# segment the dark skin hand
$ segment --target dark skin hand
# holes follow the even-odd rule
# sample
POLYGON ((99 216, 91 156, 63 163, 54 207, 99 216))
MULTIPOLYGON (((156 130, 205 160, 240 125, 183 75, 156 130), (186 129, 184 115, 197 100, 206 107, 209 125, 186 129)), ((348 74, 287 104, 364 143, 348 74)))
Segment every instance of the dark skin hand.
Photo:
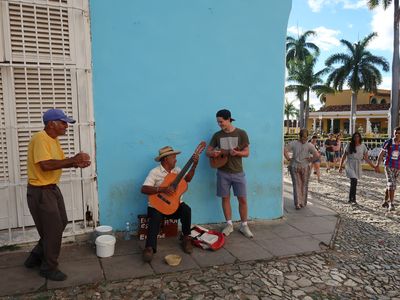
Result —
MULTIPOLYGON (((141 189, 142 194, 151 195, 159 193, 163 193, 168 195, 172 195, 175 191, 175 190, 172 186, 164 187, 159 187, 149 186, 143 185, 141 189)), ((188 183, 191 181, 194 175, 198 162, 199 158, 199 154, 193 154, 192 159, 193 159, 193 163, 191 168, 184 178, 184 180, 188 183)), ((165 170, 169 171, 170 173, 173 168, 175 168, 176 160, 176 155, 171 155, 167 157, 161 162, 161 163, 165 170)))

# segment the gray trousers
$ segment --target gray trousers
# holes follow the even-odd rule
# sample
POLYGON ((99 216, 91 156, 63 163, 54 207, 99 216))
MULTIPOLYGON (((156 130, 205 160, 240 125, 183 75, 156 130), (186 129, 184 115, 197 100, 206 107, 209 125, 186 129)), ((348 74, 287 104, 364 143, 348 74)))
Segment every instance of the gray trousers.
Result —
POLYGON ((39 187, 28 185, 27 196, 28 206, 40 237, 38 244, 31 250, 32 254, 38 257, 42 260, 41 269, 45 271, 57 269, 59 256, 61 247, 62 234, 68 222, 63 197, 59 188, 55 185, 51 185, 39 187))
POLYGON ((288 169, 290 173, 292 180, 293 186, 293 190, 294 204, 295 206, 299 205, 306 206, 307 203, 308 189, 309 180, 311 172, 311 168, 310 166, 304 167, 295 167, 289 166, 288 169))

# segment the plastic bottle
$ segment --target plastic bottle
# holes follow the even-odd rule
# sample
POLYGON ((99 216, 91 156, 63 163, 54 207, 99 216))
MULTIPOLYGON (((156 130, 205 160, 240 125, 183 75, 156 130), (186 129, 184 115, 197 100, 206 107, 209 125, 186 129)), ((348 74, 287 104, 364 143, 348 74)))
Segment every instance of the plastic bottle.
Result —
POLYGON ((130 223, 128 222, 126 222, 126 229, 124 235, 124 240, 129 240, 131 239, 130 228, 130 223))

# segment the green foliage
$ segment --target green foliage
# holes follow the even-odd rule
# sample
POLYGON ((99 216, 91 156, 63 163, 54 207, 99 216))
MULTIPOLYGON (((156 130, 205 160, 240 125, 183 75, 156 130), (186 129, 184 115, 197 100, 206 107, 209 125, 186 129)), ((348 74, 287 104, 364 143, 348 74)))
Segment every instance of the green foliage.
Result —
POLYGON ((311 42, 306 41, 310 36, 314 36, 317 34, 313 31, 310 30, 305 32, 301 35, 297 39, 291 36, 287 36, 286 41, 286 60, 287 68, 289 68, 289 63, 295 60, 304 61, 306 57, 310 56, 313 54, 318 56, 320 51, 318 46, 311 42))
POLYGON ((362 89, 367 92, 376 92, 378 86, 382 81, 382 75, 378 68, 389 71, 389 64, 384 57, 376 56, 366 49, 370 42, 376 35, 376 33, 371 33, 363 39, 353 44, 346 40, 342 39, 341 42, 346 48, 347 52, 343 53, 336 53, 327 58, 325 63, 327 67, 332 69, 327 79, 327 84, 340 91, 343 90, 343 87, 346 83, 354 93, 358 93, 362 89))

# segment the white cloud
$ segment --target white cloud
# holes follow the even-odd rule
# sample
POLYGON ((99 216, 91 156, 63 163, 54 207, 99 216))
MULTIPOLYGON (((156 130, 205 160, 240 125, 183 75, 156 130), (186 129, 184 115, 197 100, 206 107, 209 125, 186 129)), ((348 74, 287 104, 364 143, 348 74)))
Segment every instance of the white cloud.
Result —
POLYGON ((339 5, 341 4, 343 9, 354 9, 367 8, 367 0, 359 0, 355 1, 347 0, 308 0, 308 4, 310 8, 313 12, 320 12, 323 7, 326 6, 331 6, 334 10, 335 12, 335 6, 339 5))
POLYGON ((369 48, 373 49, 382 50, 388 50, 393 51, 393 4, 387 10, 385 10, 380 6, 374 9, 371 24, 372 31, 377 33, 379 35, 370 42, 369 48))
POLYGON ((308 0, 308 4, 312 11, 315 12, 319 12, 323 6, 329 3, 331 1, 327 0, 308 0))
POLYGON ((348 28, 352 29, 353 28, 353 24, 350 23, 346 26, 348 26, 348 28))
MULTIPOLYGON (((310 36, 309 38, 309 42, 312 42, 316 44, 320 49, 325 51, 331 49, 340 45, 340 41, 337 37, 341 32, 338 30, 331 29, 322 26, 312 29, 312 30, 316 32, 317 36, 310 36)), ((288 28, 288 33, 295 35, 296 37, 301 34, 304 33, 304 29, 300 27, 292 26, 288 28)))
POLYGON ((391 84, 392 80, 391 76, 383 76, 382 78, 382 82, 379 86, 378 88, 381 89, 389 89, 390 91, 391 87, 391 84))
POLYGON ((342 0, 337 2, 343 2, 343 8, 346 9, 352 9, 367 8, 367 0, 360 0, 356 2, 349 1, 347 0, 342 0))
MULTIPOLYGON (((289 102, 293 102, 293 104, 298 110, 300 106, 300 102, 299 100, 296 96, 295 93, 287 93, 286 92, 285 97, 289 102)), ((322 105, 318 97, 312 92, 310 94, 310 105, 315 106, 313 107, 317 110, 319 110, 322 105)))

